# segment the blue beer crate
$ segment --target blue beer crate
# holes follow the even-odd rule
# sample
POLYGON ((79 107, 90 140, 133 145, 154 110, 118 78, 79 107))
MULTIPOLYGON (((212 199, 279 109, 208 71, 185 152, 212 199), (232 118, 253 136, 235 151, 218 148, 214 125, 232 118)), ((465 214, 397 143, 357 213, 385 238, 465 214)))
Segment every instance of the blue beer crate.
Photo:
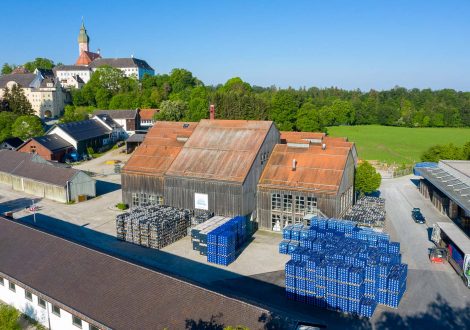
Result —
POLYGON ((400 292, 396 293, 388 292, 387 297, 387 301, 386 305, 393 308, 398 308, 399 304, 403 294, 400 292))
POLYGON ((291 240, 291 237, 292 225, 289 225, 283 228, 283 239, 290 240, 291 240))
POLYGON ((306 277, 307 279, 312 281, 316 281, 316 273, 314 271, 307 268, 306 271, 306 277))
POLYGON ((295 260, 290 260, 286 263, 285 267, 286 275, 295 276, 295 272, 296 262, 295 260))
POLYGON ((294 292, 288 291, 286 291, 286 298, 290 300, 295 300, 296 298, 296 294, 294 290, 294 292))
POLYGON ((390 264, 381 262, 381 263, 378 264, 377 268, 378 276, 387 276, 389 272, 391 264, 390 266, 390 264))
POLYGON ((296 300, 300 302, 305 303, 306 301, 306 294, 305 290, 302 290, 296 289, 296 300))
POLYGON ((361 284, 364 280, 364 270, 363 268, 355 267, 351 267, 349 271, 349 282, 353 284, 361 284))
POLYGON ((365 266, 365 279, 368 280, 373 281, 376 279, 377 275, 377 266, 374 264, 369 264, 365 266))
POLYGON ((364 295, 365 291, 365 287, 364 284, 356 285, 352 285, 352 284, 348 286, 348 297, 351 299, 357 299, 357 300, 361 299, 364 295))
POLYGON ((316 295, 322 297, 326 296, 326 288, 325 286, 321 286, 317 284, 315 290, 316 295))
POLYGON ((305 291, 306 289, 306 279, 302 278, 296 277, 296 289, 303 290, 305 291))
POLYGON ((376 282, 374 281, 365 281, 364 284, 364 290, 365 294, 370 295, 371 295, 375 296, 377 289, 376 282))
POLYGON ((385 290, 378 289, 377 291, 376 298, 377 303, 382 304, 387 304, 387 293, 389 293, 385 290))
POLYGON ((282 240, 279 245, 279 253, 282 254, 286 254, 288 253, 288 249, 290 241, 291 240, 282 240))
POLYGON ((296 285, 296 278, 293 276, 286 276, 285 279, 285 283, 286 287, 295 287, 296 285))
POLYGON ((316 288, 316 284, 315 281, 312 281, 308 279, 306 279, 305 282, 305 287, 306 289, 304 290, 315 293, 316 288))
POLYGON ((299 242, 297 241, 295 241, 291 240, 288 247, 288 252, 289 254, 295 251, 295 249, 299 246, 299 242))
POLYGON ((306 227, 306 226, 300 230, 300 239, 306 239, 310 237, 310 232, 309 227, 306 227))
POLYGON ((343 312, 349 312, 349 299, 344 297, 338 297, 337 300, 337 304, 338 310, 342 311, 343 312))
POLYGON ((350 313, 359 314, 360 310, 360 299, 349 299, 348 306, 349 304, 349 311, 350 313))
POLYGON ((398 242, 390 242, 390 244, 388 246, 388 253, 395 254, 399 254, 400 252, 400 243, 398 242))
POLYGON ((336 310, 337 308, 337 297, 335 295, 327 294, 326 298, 327 308, 329 309, 336 310))
POLYGON ((376 280, 377 288, 381 290, 387 290, 387 277, 378 276, 376 280))
POLYGON ((349 288, 348 290, 349 283, 344 283, 340 282, 337 285, 337 295, 343 297, 348 297, 349 288))
POLYGON ((337 278, 337 271, 338 267, 336 262, 332 261, 333 262, 329 262, 326 266, 326 274, 327 278, 329 278, 333 279, 337 278))
POLYGON ((208 253, 207 256, 207 261, 213 263, 217 263, 217 255, 214 253, 208 253))
POLYGON ((338 282, 335 282, 337 281, 327 279, 326 282, 326 290, 327 294, 335 294, 336 296, 337 292, 338 282))
POLYGON ((337 277, 338 281, 347 283, 348 281, 349 283, 349 273, 350 267, 345 264, 343 264, 339 266, 337 270, 337 277))
POLYGON ((372 299, 368 298, 362 298, 360 302, 360 310, 359 314, 361 315, 369 318, 372 317, 377 306, 377 302, 372 299))
POLYGON ((295 267, 295 276, 297 277, 306 278, 306 263, 301 261, 297 261, 295 267))

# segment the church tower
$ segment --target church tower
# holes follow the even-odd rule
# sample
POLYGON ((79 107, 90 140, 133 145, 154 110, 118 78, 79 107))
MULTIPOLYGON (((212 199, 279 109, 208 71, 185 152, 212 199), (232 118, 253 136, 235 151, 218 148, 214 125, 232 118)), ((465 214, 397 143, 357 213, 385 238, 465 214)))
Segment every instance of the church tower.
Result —
POLYGON ((89 37, 87 34, 84 24, 83 20, 82 19, 82 24, 80 30, 79 37, 78 35, 79 52, 79 56, 82 52, 83 51, 89 51, 89 37))

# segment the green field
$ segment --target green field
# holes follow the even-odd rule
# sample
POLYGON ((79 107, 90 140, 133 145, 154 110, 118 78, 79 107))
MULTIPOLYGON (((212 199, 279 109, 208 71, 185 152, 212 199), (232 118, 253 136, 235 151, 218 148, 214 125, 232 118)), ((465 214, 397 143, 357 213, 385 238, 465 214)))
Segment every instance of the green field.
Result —
POLYGON ((358 153, 360 159, 371 160, 376 160, 388 163, 406 164, 420 161, 420 157, 423 152, 433 145, 438 144, 447 144, 452 142, 456 145, 461 146, 465 143, 470 141, 470 128, 416 128, 396 127, 373 125, 365 126, 344 126, 328 127, 328 134, 332 136, 341 137, 348 137, 349 141, 355 142, 358 153))

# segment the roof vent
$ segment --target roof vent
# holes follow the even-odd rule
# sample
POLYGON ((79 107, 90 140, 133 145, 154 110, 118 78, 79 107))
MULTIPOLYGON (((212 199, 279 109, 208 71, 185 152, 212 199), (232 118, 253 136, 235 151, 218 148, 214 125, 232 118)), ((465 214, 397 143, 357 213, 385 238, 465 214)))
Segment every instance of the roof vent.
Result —
POLYGON ((296 169, 297 162, 295 158, 292 160, 292 171, 295 171, 296 169))
POLYGON ((324 142, 322 145, 322 150, 326 150, 326 145, 324 142))

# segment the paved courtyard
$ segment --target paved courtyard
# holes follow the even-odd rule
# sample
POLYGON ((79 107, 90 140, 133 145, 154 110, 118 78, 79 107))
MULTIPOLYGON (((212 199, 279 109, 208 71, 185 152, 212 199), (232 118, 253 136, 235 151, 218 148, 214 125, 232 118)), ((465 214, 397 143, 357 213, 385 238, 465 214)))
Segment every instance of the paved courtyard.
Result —
MULTIPOLYGON (((192 250, 189 236, 159 251, 115 240, 115 217, 120 211, 113 206, 121 201, 120 176, 112 173, 115 165, 106 164, 107 160, 128 156, 114 152, 89 162, 83 163, 80 167, 100 174, 96 176, 99 197, 82 203, 67 205, 47 200, 36 200, 40 208, 36 216, 36 226, 80 243, 189 281, 224 294, 237 297, 293 318, 324 324, 328 324, 329 328, 367 328, 386 329, 394 325, 434 326, 436 316, 431 315, 430 308, 448 311, 446 315, 440 315, 441 322, 455 322, 455 313, 465 314, 470 311, 470 290, 466 288, 449 264, 441 265, 431 264, 428 259, 428 248, 434 245, 429 239, 428 226, 437 221, 449 221, 447 217, 437 212, 430 202, 422 197, 413 182, 411 176, 383 181, 381 188, 382 197, 386 198, 387 218, 387 229, 393 240, 401 242, 402 260, 410 266, 406 293, 398 310, 380 306, 371 320, 360 319, 346 315, 314 308, 310 306, 286 300, 284 296, 284 265, 288 257, 278 253, 277 246, 281 238, 279 234, 259 230, 234 263, 227 267, 208 264, 205 257, 192 250), (420 207, 427 219, 427 226, 413 223, 410 214, 412 207, 420 207)), ((0 184, 0 212, 15 210, 15 218, 32 225, 34 221, 32 214, 26 208, 34 197, 13 191, 6 186, 0 184)))

